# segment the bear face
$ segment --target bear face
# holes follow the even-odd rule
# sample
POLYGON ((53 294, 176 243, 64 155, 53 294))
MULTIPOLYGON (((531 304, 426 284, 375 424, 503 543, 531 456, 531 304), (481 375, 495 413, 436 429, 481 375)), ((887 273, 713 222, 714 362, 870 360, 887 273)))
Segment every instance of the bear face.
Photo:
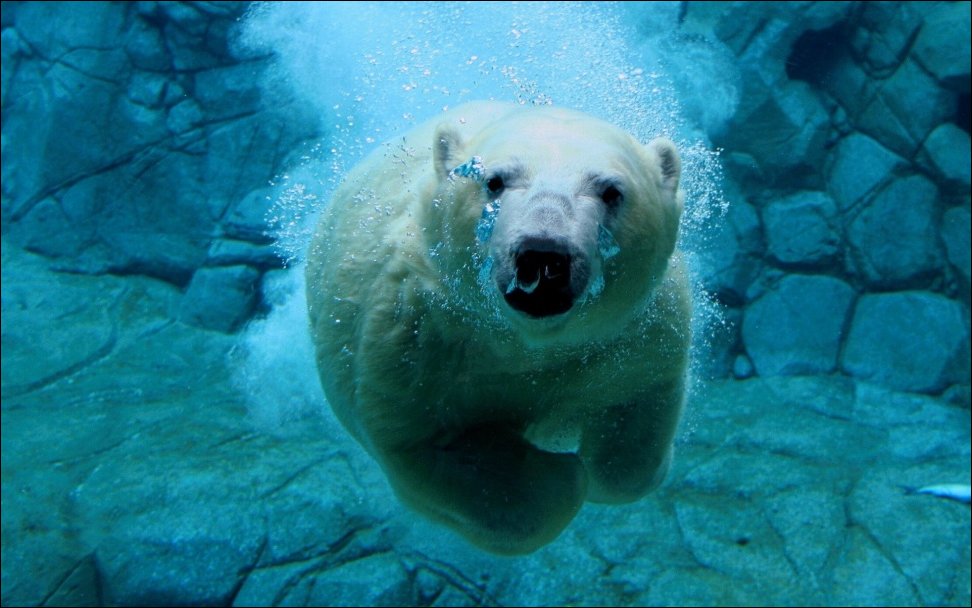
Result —
POLYGON ((567 526, 585 501, 620 503, 638 499, 664 479, 684 398, 691 315, 689 294, 675 246, 681 209, 678 153, 664 138, 644 146, 608 123, 568 110, 483 102, 458 107, 379 148, 351 172, 323 212, 307 257, 307 304, 321 382, 335 415, 381 466, 398 497, 415 510, 447 526, 483 549, 504 554, 527 553, 551 541, 567 526))
POLYGON ((438 126, 434 141, 434 161, 439 182, 437 198, 448 217, 439 224, 447 228, 440 238, 454 248, 448 259, 461 259, 474 249, 483 266, 477 276, 490 304, 498 307, 509 321, 533 338, 575 333, 566 326, 588 326, 583 336, 608 333, 633 312, 657 284, 674 249, 682 206, 678 188, 680 162, 673 143, 659 138, 646 147, 612 125, 569 110, 546 108, 521 112, 488 127, 466 142, 449 122, 438 126), (609 302, 598 315, 597 302, 609 302))

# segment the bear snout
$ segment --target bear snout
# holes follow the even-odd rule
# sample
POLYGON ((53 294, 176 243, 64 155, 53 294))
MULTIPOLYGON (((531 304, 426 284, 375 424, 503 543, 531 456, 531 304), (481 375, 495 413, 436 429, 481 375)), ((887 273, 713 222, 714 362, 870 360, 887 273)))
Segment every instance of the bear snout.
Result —
POLYGON ((565 313, 571 309, 578 293, 583 290, 574 290, 579 275, 574 270, 578 263, 576 256, 572 255, 568 246, 560 241, 551 239, 526 239, 514 253, 512 273, 504 294, 505 301, 514 309, 534 318, 542 318, 565 313))
POLYGON ((516 286, 528 294, 532 293, 543 283, 546 289, 562 289, 570 286, 570 257, 559 253, 528 250, 518 255, 515 263, 516 275, 516 286))

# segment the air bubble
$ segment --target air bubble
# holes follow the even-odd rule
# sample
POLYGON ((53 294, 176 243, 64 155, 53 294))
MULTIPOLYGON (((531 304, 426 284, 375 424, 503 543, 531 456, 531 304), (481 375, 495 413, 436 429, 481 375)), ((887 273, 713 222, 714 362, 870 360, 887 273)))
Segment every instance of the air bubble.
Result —
POLYGON ((496 219, 500 210, 500 201, 496 200, 486 204, 483 209, 480 219, 476 227, 476 237, 479 242, 484 244, 488 242, 492 235, 496 219))
POLYGON ((603 275, 598 275, 590 284, 588 290, 589 295, 595 298, 599 296, 603 291, 605 286, 605 280, 603 275))
POLYGON ((483 261, 480 267, 477 278, 477 282, 484 292, 490 291, 491 278, 493 266, 493 262, 492 257, 487 255, 483 261))
POLYGON ((454 168, 450 173, 450 177, 458 177, 469 178, 478 181, 482 181, 484 176, 485 170, 481 156, 473 156, 470 160, 454 168))
POLYGON ((619 245, 611 232, 604 226, 600 224, 598 238, 598 250, 603 260, 607 260, 619 254, 621 250, 619 245))

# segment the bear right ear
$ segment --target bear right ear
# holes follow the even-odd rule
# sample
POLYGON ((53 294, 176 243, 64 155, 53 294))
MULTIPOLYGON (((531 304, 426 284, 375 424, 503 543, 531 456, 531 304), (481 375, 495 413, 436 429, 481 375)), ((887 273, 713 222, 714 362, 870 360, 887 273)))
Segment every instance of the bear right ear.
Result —
POLYGON ((440 181, 446 180, 454 168, 462 163, 461 154, 463 144, 461 136, 455 127, 447 123, 442 123, 436 129, 433 144, 433 163, 440 181))
POLYGON ((649 153, 653 155, 661 174, 661 188, 674 199, 677 193, 681 172, 681 164, 678 152, 673 142, 662 136, 651 141, 647 146, 649 153))

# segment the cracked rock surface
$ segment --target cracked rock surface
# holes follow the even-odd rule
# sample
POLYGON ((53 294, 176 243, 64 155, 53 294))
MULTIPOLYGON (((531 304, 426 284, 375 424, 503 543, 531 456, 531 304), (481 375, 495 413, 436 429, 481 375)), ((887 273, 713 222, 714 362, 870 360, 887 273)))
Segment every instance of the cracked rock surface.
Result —
POLYGON ((198 280, 187 309, 199 295, 223 297, 237 319, 215 321, 187 312, 193 323, 222 331, 234 330, 255 311, 256 284, 264 271, 282 266, 265 233, 266 197, 254 196, 301 151, 303 143, 320 135, 316 121, 289 97, 260 89, 270 58, 233 48, 233 34, 248 5, 242 2, 20 3, 4 3, 2 30, 2 204, 3 234, 13 243, 49 258, 58 268, 75 273, 148 275, 185 289, 198 274, 230 273, 237 277, 238 289, 219 290, 226 281, 198 280))
POLYGON ((719 382, 696 387, 686 412, 672 472, 662 488, 635 504, 615 508, 589 504, 558 540, 528 557, 502 558, 481 553, 447 531, 410 513, 395 499, 379 469, 327 413, 289 422, 270 432, 254 424, 229 376, 234 337, 171 320, 181 295, 170 283, 145 277, 82 276, 49 271, 46 261, 3 243, 2 320, 2 605, 157 604, 240 605, 552 605, 575 604, 969 605, 970 511, 966 505, 926 495, 908 495, 904 489, 936 483, 969 483, 970 412, 935 398, 899 392, 834 376, 802 376, 719 382))

